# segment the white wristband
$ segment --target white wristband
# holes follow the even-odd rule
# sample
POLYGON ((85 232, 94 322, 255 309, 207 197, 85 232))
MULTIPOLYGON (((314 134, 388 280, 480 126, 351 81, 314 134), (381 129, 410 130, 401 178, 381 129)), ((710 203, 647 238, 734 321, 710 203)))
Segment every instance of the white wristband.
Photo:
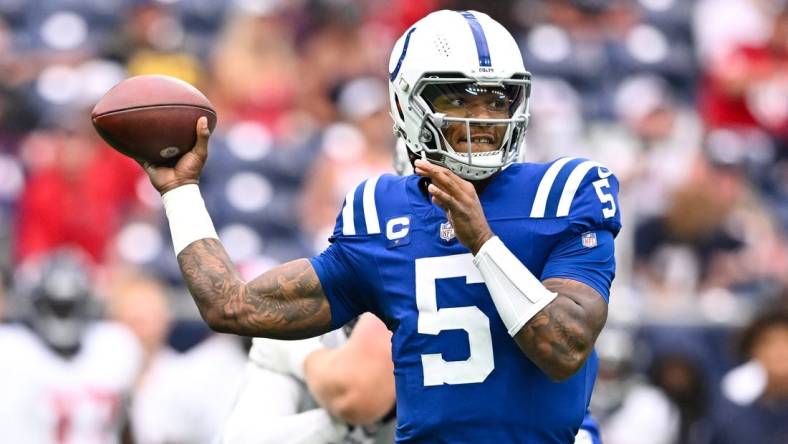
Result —
POLYGON ((480 249, 474 258, 474 263, 480 271, 490 293, 497 310, 510 336, 516 335, 526 322, 557 297, 557 293, 550 292, 514 255, 497 236, 488 240, 480 249))
POLYGON ((165 193, 162 197, 165 210, 168 220, 172 238, 174 250, 176 256, 191 243, 198 240, 208 238, 219 239, 200 193, 198 185, 190 184, 178 187, 165 193))

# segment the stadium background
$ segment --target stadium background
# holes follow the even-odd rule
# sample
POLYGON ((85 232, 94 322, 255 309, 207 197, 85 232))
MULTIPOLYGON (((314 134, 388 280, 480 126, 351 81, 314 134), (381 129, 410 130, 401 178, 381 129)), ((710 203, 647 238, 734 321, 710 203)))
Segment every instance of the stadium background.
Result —
MULTIPOLYGON (((788 225, 788 14, 781 0, 583 0, 527 1, 395 0, 0 0, 0 272, 0 319, 10 322, 25 317, 25 302, 14 286, 15 270, 29 258, 66 246, 82 248, 92 261, 96 298, 107 307, 105 317, 126 320, 113 300, 132 276, 142 274, 167 286, 167 309, 150 310, 148 298, 139 301, 145 322, 160 325, 171 348, 187 353, 209 336, 181 282, 158 196, 136 165, 105 147, 90 128, 89 109, 108 88, 127 76, 152 73, 172 74, 196 85, 211 99, 220 115, 201 188, 223 243, 245 274, 251 276, 275 263, 313 254, 323 247, 346 190, 368 175, 391 171, 393 141, 388 113, 386 72, 390 46, 406 28, 430 10, 446 8, 486 11, 514 32, 535 81, 525 159, 542 162, 565 154, 591 157, 608 165, 621 178, 624 227, 618 241, 618 273, 612 293, 609 321, 596 347, 603 362, 592 405, 611 444, 710 442, 719 412, 756 382, 757 378, 724 379, 727 371, 746 360, 735 345, 739 333, 757 313, 785 303, 788 272, 786 233, 788 225)), ((240 344, 233 362, 243 362, 240 344)), ((784 406, 777 417, 788 420, 784 406)), ((15 365, 5 355, 1 365, 15 365)))

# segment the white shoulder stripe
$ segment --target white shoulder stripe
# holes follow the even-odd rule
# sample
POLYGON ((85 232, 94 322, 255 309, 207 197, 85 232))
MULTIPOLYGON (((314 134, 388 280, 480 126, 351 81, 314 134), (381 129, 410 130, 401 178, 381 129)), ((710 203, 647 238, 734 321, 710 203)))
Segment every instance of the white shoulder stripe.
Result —
POLYGON ((565 164, 575 159, 574 157, 566 157, 556 161, 548 168, 539 184, 531 210, 530 217, 535 218, 539 218, 543 217, 546 210, 547 202, 551 188, 558 174, 565 164))
POLYGON ((375 199, 375 193, 376 185, 380 177, 381 176, 375 176, 377 177, 370 178, 366 181, 363 192, 363 208, 367 234, 377 234, 381 233, 378 217, 375 199))
POLYGON ((594 161, 585 161, 576 166, 568 178, 561 195, 557 210, 556 217, 562 217, 568 215, 574 197, 580 184, 585 176, 591 168, 602 166, 602 165, 594 161))
POLYGON ((343 226, 342 231, 343 235, 354 235, 356 234, 354 218, 354 196, 356 189, 354 188, 347 193, 345 200, 345 205, 342 211, 342 224, 343 226))

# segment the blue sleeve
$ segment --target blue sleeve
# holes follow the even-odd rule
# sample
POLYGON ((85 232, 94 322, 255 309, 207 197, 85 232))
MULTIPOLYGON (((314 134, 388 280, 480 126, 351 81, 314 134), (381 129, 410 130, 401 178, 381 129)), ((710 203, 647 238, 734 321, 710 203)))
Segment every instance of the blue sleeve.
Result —
MULTIPOLYGON (((568 199, 569 205, 564 210, 568 214, 562 214, 559 204, 559 216, 567 215, 570 220, 571 231, 578 234, 591 230, 600 229, 609 230, 615 237, 621 229, 621 210, 618 197, 619 189, 619 182, 615 175, 603 166, 599 165, 590 169, 582 178, 577 187, 573 198, 568 199)), ((570 188, 574 188, 574 184, 566 184, 570 188)), ((594 165, 598 164, 588 161, 594 165)))
POLYGON ((595 289, 608 303, 609 301, 610 286, 615 276, 614 233, 604 229, 586 231, 578 235, 571 234, 557 244, 550 253, 541 275, 541 280, 552 278, 567 278, 581 282, 595 289))
POLYGON ((341 327, 352 319, 369 310, 366 306, 363 296, 367 290, 363 286, 363 280, 358 278, 359 274, 354 269, 344 254, 340 243, 334 242, 320 254, 310 259, 311 264, 315 270, 330 306, 332 330, 341 327))
POLYGON ((383 305, 380 298, 381 293, 381 284, 378 266, 376 260, 382 247, 379 207, 380 201, 379 195, 384 193, 391 177, 396 176, 382 175, 365 180, 348 192, 336 220, 335 228, 329 239, 330 245, 325 251, 309 260, 316 272, 329 304, 332 317, 332 328, 338 328, 365 312, 370 312, 383 319, 383 305))

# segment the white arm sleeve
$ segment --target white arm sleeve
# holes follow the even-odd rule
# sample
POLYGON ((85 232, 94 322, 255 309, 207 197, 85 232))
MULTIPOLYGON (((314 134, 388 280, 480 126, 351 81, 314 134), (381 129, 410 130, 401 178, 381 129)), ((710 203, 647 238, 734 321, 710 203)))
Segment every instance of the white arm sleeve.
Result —
POLYGON ((298 382, 295 378, 263 368, 250 361, 247 365, 247 378, 236 403, 225 425, 221 440, 222 444, 319 444, 341 441, 347 433, 347 425, 333 418, 324 409, 315 409, 298 413, 298 404, 306 389, 304 385, 298 382))
POLYGON ((526 323, 541 310, 557 297, 557 294, 547 289, 503 243, 496 235, 490 239, 483 245, 474 258, 474 263, 480 271, 496 308, 511 337, 515 336, 526 323))

